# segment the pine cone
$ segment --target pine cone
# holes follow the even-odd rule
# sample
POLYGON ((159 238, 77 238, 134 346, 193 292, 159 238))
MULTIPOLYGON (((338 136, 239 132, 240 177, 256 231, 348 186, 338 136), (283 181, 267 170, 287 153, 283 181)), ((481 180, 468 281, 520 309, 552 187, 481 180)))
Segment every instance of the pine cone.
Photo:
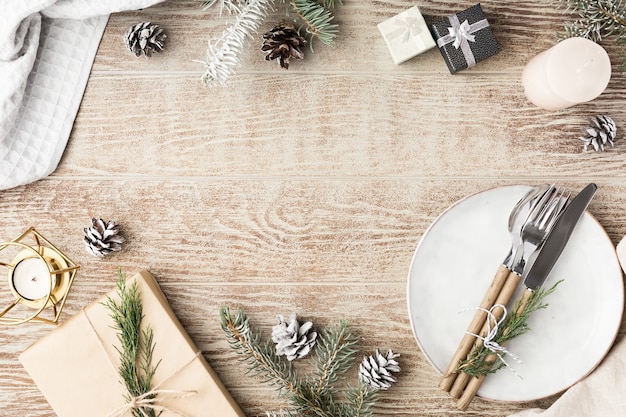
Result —
POLYGON ((294 25, 281 21, 278 25, 263 35, 263 45, 261 49, 266 52, 266 61, 278 59, 280 66, 288 70, 290 58, 303 59, 304 55, 301 48, 307 45, 307 41, 299 35, 299 31, 295 29, 294 25))
POLYGON ((125 238, 119 234, 119 227, 114 220, 110 220, 106 223, 101 219, 92 218, 92 226, 84 229, 84 242, 88 252, 97 257, 103 257, 115 251, 120 251, 125 238))
POLYGON ((585 136, 581 136, 579 140, 583 141, 584 147, 583 151, 586 152, 589 145, 592 145, 595 151, 604 151, 605 145, 609 144, 613 148, 617 131, 615 122, 610 117, 603 115, 597 115, 590 119, 590 126, 581 129, 585 134, 585 136))
POLYGON ((161 52, 164 46, 164 42, 166 35, 163 30, 157 25, 150 22, 142 22, 128 28, 124 38, 126 46, 134 55, 138 57, 143 53, 146 57, 151 57, 153 52, 161 52))
POLYGON ((312 322, 306 322, 302 325, 297 321, 295 312, 289 316, 289 323, 287 324, 282 315, 277 316, 279 324, 272 328, 272 339, 276 346, 276 352, 279 356, 286 355, 289 361, 296 359, 302 358, 308 355, 316 343, 317 332, 312 327, 312 322))
POLYGON ((377 349, 374 355, 364 358, 359 367, 359 378, 360 380, 374 389, 386 389, 390 388, 392 384, 396 382, 397 378, 392 373, 392 372, 396 373, 400 371, 399 363, 394 359, 400 356, 399 354, 394 354, 390 348, 385 356, 383 356, 378 349, 377 349))

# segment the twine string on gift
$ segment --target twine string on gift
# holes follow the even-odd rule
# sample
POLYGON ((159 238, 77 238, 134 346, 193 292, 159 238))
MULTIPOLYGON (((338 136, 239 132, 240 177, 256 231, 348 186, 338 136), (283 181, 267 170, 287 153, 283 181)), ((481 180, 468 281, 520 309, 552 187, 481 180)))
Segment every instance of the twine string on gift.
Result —
POLYGON ((440 48, 448 44, 452 43, 455 49, 459 49, 460 47, 469 68, 476 64, 476 60, 470 46, 469 42, 475 42, 475 33, 490 26, 487 20, 483 19, 471 24, 466 20, 461 24, 457 15, 452 15, 447 18, 452 26, 448 28, 448 34, 438 39, 437 44, 440 48))
POLYGON ((188 417, 187 415, 168 406, 160 405, 157 403, 162 400, 184 398, 196 394, 196 391, 167 390, 163 389, 159 389, 155 387, 150 391, 138 396, 132 398, 126 403, 109 413, 106 417, 122 417, 137 410, 143 417, 152 417, 146 412, 146 408, 160 413, 165 411, 180 417, 188 417))
MULTIPOLYGON (((162 380, 149 391, 138 396, 131 396, 127 402, 110 412, 106 417, 122 417, 134 411, 139 411, 143 417, 151 417, 145 410, 150 409, 160 413, 165 411, 180 417, 188 417, 187 415, 168 406, 159 404, 160 401, 171 399, 175 399, 188 397, 197 394, 197 390, 182 390, 160 389, 162 385, 177 375, 188 366, 201 356, 201 352, 197 351, 191 358, 174 372, 162 380)), ((80 314, 87 322, 91 330, 98 340, 99 344, 112 367, 115 368, 114 363, 108 352, 105 348, 105 342, 99 334, 84 308, 81 308, 80 314)))
POLYGON ((494 304, 489 310, 479 307, 477 308, 486 313, 487 317, 486 323, 487 327, 487 333, 484 337, 470 332, 465 332, 481 340, 485 348, 497 356, 501 363, 521 379, 524 379, 509 364, 504 357, 508 355, 517 363, 521 363, 521 359, 494 340, 498 336, 499 326, 505 321, 507 314, 507 310, 505 306, 501 304, 494 304), (502 317, 498 320, 493 311, 497 308, 501 308, 503 312, 502 317))

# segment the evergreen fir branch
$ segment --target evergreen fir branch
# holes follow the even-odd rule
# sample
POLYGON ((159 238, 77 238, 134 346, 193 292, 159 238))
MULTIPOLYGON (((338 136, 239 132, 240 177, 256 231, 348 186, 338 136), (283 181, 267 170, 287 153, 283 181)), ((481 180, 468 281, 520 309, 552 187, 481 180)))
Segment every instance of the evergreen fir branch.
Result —
POLYGON ((280 392, 286 391, 292 394, 296 394, 300 392, 297 376, 293 369, 291 362, 286 363, 280 359, 270 343, 261 343, 261 333, 255 328, 250 325, 248 318, 241 309, 233 317, 228 307, 222 307, 220 311, 221 325, 233 349, 244 356, 243 360, 249 364, 248 372, 253 376, 260 376, 266 381, 278 386, 280 392))
POLYGON ((246 1, 244 0, 195 0, 202 3, 202 10, 207 10, 212 7, 219 2, 219 12, 221 16, 225 8, 229 13, 240 13, 240 4, 246 1))
POLYGON ((248 371, 253 375, 264 377, 265 381, 278 386, 281 393, 289 398, 294 407, 299 411, 303 410, 302 415, 315 415, 321 417, 336 417, 322 408, 318 401, 312 397, 311 392, 302 386, 293 370, 291 363, 285 364, 275 352, 270 342, 262 344, 260 332, 249 324, 249 320, 241 309, 233 317, 228 307, 222 307, 220 311, 222 329, 226 334, 233 349, 242 354, 249 367, 248 371))
POLYGON ((372 417, 372 408, 378 399, 378 391, 371 389, 365 383, 360 383, 357 386, 351 387, 346 391, 345 396, 347 403, 342 408, 340 416, 343 417, 372 417))
POLYGON ((288 410, 281 410, 277 412, 274 412, 266 411, 266 417, 298 417, 297 415, 292 413, 288 410))
POLYGON ((323 43, 328 45, 332 43, 338 32, 338 25, 331 21, 335 18, 330 11, 324 5, 324 3, 332 3, 334 6, 334 0, 321 0, 323 4, 318 3, 314 0, 289 0, 290 5, 304 23, 306 27, 306 33, 309 34, 311 49, 313 43, 312 41, 314 37, 319 39, 323 43))
MULTIPOLYGON (((153 377, 159 364, 152 365, 152 358, 155 345, 153 339, 153 331, 148 325, 145 330, 141 330, 141 324, 143 317, 143 308, 136 282, 133 282, 129 288, 126 287, 126 278, 120 269, 118 273, 117 294, 120 299, 119 304, 108 296, 103 304, 109 311, 114 323, 114 328, 119 331, 118 338, 121 346, 114 346, 120 356, 119 374, 128 392, 126 400, 130 401, 134 398, 150 392, 153 377)), ((134 417, 156 417, 157 415, 151 407, 132 410, 134 417)))
POLYGON ((624 62, 623 66, 626 65, 626 0, 550 0, 558 6, 568 12, 578 15, 578 19, 564 22, 564 34, 559 34, 559 38, 580 37, 587 38, 596 42, 600 42, 604 38, 615 36, 615 41, 622 49, 624 57, 624 62))
POLYGON ((315 390, 316 394, 326 397, 331 397, 335 393, 330 389, 351 367, 355 356, 359 348, 357 339, 348 328, 346 322, 342 320, 338 326, 330 329, 326 329, 320 334, 316 351, 317 355, 315 360, 316 370, 314 374, 317 378, 315 385, 315 390))
POLYGON ((202 81, 207 85, 211 86, 217 83, 225 85, 229 76, 234 74, 236 68, 240 66, 240 56, 249 39, 251 39, 265 19, 267 15, 268 10, 274 2, 274 0, 250 0, 242 5, 234 24, 224 31, 221 37, 214 43, 209 42, 207 50, 207 57, 205 61, 205 72, 202 77, 202 81))
POLYGON ((277 356, 271 343, 262 343, 260 332, 252 326, 244 312, 240 310, 233 316, 225 305, 220 311, 222 329, 225 333, 232 348, 243 356, 248 365, 248 373, 263 377, 265 381, 278 386, 281 393, 290 402, 292 409, 275 412, 266 412, 266 417, 371 417, 372 413, 371 409, 378 399, 378 393, 363 383, 345 390, 343 401, 336 401, 337 391, 334 385, 341 380, 353 363, 358 347, 358 339, 350 330, 345 322, 341 321, 339 325, 326 329, 318 336, 316 350, 315 367, 312 376, 301 381, 291 367, 291 361, 286 366, 284 358, 277 356))
MULTIPOLYGON (((548 289, 540 289, 534 292, 528 300, 523 310, 520 305, 521 299, 516 302, 513 309, 506 317, 499 327, 496 335, 493 341, 499 345, 503 345, 507 342, 530 331, 528 324, 528 320, 533 312, 538 310, 547 308, 548 304, 543 302, 544 298, 553 293, 562 280, 560 280, 548 289)), ((481 343, 475 344, 467 358, 459 362, 455 372, 462 372, 472 377, 476 377, 496 372, 505 366, 502 361, 493 362, 485 359, 494 353, 481 343)))
POLYGON ((342 0, 336 0, 338 1, 332 0, 318 0, 319 4, 326 8, 327 9, 331 9, 335 8, 336 4, 342 5, 342 0))

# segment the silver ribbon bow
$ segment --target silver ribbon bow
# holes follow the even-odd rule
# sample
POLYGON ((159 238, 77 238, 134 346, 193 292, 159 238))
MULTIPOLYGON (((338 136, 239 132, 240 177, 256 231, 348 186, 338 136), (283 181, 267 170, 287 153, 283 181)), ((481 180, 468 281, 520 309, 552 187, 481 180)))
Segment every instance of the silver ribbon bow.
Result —
POLYGON ((475 37, 473 34, 489 26, 488 22, 485 18, 470 25, 466 19, 461 25, 457 15, 452 15, 447 18, 452 26, 448 28, 448 34, 438 39, 437 44, 440 48, 448 44, 452 43, 456 49, 461 49, 467 63, 468 68, 474 66, 476 62, 475 58, 468 42, 475 42, 475 37))
POLYGON ((470 25, 466 19, 458 28, 452 27, 448 28, 449 35, 455 38, 453 44, 453 46, 457 49, 459 48, 463 39, 466 39, 471 42, 475 42, 475 36, 471 34, 470 29, 470 25))
POLYGON ((394 31, 391 35, 392 39, 398 36, 401 36, 401 43, 407 43, 410 37, 414 37, 418 35, 422 32, 418 24, 418 19, 413 16, 408 15, 403 18, 405 19, 399 18, 395 19, 393 23, 397 26, 401 26, 400 28, 394 31))

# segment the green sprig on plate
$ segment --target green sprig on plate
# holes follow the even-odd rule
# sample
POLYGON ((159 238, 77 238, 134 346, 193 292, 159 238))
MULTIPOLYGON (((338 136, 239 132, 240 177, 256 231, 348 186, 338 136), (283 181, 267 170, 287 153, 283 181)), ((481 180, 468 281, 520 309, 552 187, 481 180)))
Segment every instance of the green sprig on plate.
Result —
MULTIPOLYGON (((534 311, 547 308, 549 305, 543 302, 544 298, 554 292, 558 285, 564 280, 560 280, 548 289, 540 289, 534 292, 522 309, 521 300, 518 300, 514 306, 513 310, 509 313, 498 327, 496 335, 490 341, 502 347, 511 340, 530 331, 531 329, 528 324, 528 320, 534 311)), ((477 377, 496 372, 507 365, 504 361, 498 359, 497 352, 495 352, 483 343, 476 343, 465 360, 460 360, 455 371, 458 373, 462 372, 472 377, 477 377)))

